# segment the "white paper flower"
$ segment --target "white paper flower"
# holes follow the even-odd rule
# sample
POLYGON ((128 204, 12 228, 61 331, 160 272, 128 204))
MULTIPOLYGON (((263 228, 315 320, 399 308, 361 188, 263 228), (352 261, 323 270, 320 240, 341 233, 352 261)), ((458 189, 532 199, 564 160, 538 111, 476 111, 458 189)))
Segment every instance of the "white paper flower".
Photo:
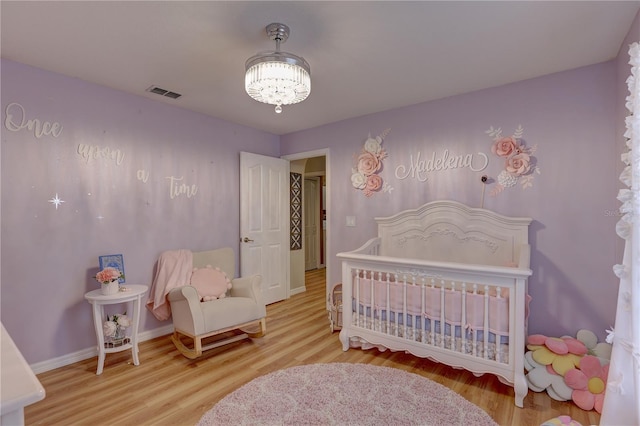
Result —
POLYGON ((103 329, 105 337, 112 337, 116 334, 117 324, 113 321, 105 321, 103 325, 103 329))
POLYGON ((633 194, 631 190, 627 189, 620 189, 617 198, 620 202, 624 203, 628 201, 633 199, 633 194))
POLYGON ((620 176, 619 180, 627 186, 630 187, 632 182, 632 176, 631 167, 627 165, 623 171, 620 176))
POLYGON ((504 170, 503 169, 498 176, 498 183, 504 187, 507 188, 516 185, 517 181, 518 181, 518 177, 511 174, 504 170))
POLYGON ((364 145, 364 150, 371 153, 375 155, 379 154, 382 148, 381 145, 382 141, 380 137, 374 138, 369 137, 366 141, 364 145))
POLYGON ((630 152, 626 152, 626 153, 621 154, 621 161, 626 165, 630 165, 631 163, 631 154, 630 152))
POLYGON ((632 230, 632 223, 630 223, 628 219, 628 213, 616 223, 616 232, 618 236, 625 240, 631 237, 632 230))
POLYGON ((615 264, 613 268, 614 273, 619 279, 626 278, 628 275, 628 269, 625 265, 621 264, 615 264))
POLYGON ((116 321, 118 326, 125 328, 129 327, 131 325, 131 321, 129 317, 125 315, 118 315, 116 321))
POLYGON ((610 328, 612 329, 607 329, 606 331, 607 333, 606 342, 610 344, 613 344, 613 342, 615 335, 615 331, 613 327, 610 328))
POLYGON ((364 189, 366 186, 366 182, 367 180, 365 175, 359 172, 356 172, 352 174, 351 178, 351 182, 354 188, 359 189, 364 189))

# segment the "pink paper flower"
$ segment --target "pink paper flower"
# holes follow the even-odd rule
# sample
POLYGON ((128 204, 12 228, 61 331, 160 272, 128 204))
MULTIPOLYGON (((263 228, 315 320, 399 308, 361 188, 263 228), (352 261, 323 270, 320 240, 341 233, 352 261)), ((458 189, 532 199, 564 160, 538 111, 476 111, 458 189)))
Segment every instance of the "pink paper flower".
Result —
POLYGON ((594 409, 601 414, 603 404, 609 368, 608 364, 603 367, 597 357, 591 355, 587 355, 580 360, 579 369, 575 369, 568 370, 565 374, 565 382, 569 387, 573 389, 572 395, 572 399, 577 406, 584 410, 588 411, 594 409))
POLYGON ((506 163, 505 169, 507 172, 517 176, 521 176, 528 173, 531 168, 530 161, 530 157, 528 153, 520 152, 522 153, 515 154, 507 158, 506 163))
POLYGON ((517 143, 515 137, 503 137, 496 140, 493 144, 491 149, 493 153, 501 157, 507 157, 514 153, 517 148, 517 143))
POLYGON ((366 186, 365 192, 367 192, 371 193, 380 190, 382 186, 382 179, 380 176, 376 175, 371 175, 367 177, 366 186))
POLYGON ((366 176, 369 176, 378 172, 381 166, 381 163, 376 155, 365 151, 358 157, 357 168, 358 172, 359 172, 366 176))

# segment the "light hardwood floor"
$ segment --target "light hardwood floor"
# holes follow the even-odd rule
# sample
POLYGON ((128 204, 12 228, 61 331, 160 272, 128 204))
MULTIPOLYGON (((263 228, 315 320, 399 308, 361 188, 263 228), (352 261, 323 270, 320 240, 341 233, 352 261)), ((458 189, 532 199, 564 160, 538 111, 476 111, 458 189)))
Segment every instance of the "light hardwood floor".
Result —
POLYGON ((330 333, 324 297, 324 269, 307 272, 306 292, 267 307, 267 333, 263 338, 238 342, 212 350, 197 360, 190 360, 179 354, 167 335, 140 344, 140 366, 133 366, 130 351, 107 355, 103 375, 95 376, 97 357, 37 375, 46 391, 46 399, 25 408, 25 423, 29 425, 195 425, 206 411, 226 395, 255 378, 276 370, 302 364, 339 362, 372 364, 396 368, 415 373, 445 385, 485 410, 499 425, 537 425, 559 415, 569 415, 583 425, 598 424, 599 416, 595 411, 585 412, 572 403, 554 401, 544 393, 528 392, 523 409, 514 406, 513 389, 499 382, 494 376, 486 375, 479 378, 463 370, 458 370, 407 354, 354 349, 342 352, 337 332, 330 333))

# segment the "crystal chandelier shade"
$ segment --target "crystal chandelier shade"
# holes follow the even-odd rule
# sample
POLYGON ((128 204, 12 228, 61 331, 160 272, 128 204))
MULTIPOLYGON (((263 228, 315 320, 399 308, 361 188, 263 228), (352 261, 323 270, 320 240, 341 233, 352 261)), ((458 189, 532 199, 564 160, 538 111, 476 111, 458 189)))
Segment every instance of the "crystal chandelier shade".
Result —
POLYGON ((310 67, 307 61, 303 58, 290 53, 280 51, 280 43, 287 40, 289 33, 289 29, 286 25, 274 23, 266 27, 267 33, 271 39, 276 41, 276 51, 260 53, 248 59, 245 65, 245 90, 254 100, 268 104, 275 105, 275 111, 279 114, 282 110, 282 105, 288 105, 298 103, 304 100, 309 96, 311 88, 310 67))

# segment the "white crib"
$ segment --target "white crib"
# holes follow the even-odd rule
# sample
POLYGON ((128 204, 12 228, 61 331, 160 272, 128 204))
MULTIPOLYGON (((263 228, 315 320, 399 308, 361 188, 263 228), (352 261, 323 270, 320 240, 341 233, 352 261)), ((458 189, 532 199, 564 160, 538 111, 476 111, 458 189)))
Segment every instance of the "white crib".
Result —
POLYGON ((405 351, 419 357, 424 357, 458 368, 463 368, 478 376, 487 373, 495 374, 502 382, 514 387, 516 405, 521 408, 528 390, 523 363, 527 323, 527 279, 531 275, 528 230, 531 218, 507 217, 485 209, 471 208, 454 201, 434 201, 416 209, 404 211, 390 217, 375 219, 378 224, 378 235, 356 250, 336 255, 342 260, 342 279, 343 321, 340 338, 344 351, 352 347, 377 347, 381 350, 405 351))

